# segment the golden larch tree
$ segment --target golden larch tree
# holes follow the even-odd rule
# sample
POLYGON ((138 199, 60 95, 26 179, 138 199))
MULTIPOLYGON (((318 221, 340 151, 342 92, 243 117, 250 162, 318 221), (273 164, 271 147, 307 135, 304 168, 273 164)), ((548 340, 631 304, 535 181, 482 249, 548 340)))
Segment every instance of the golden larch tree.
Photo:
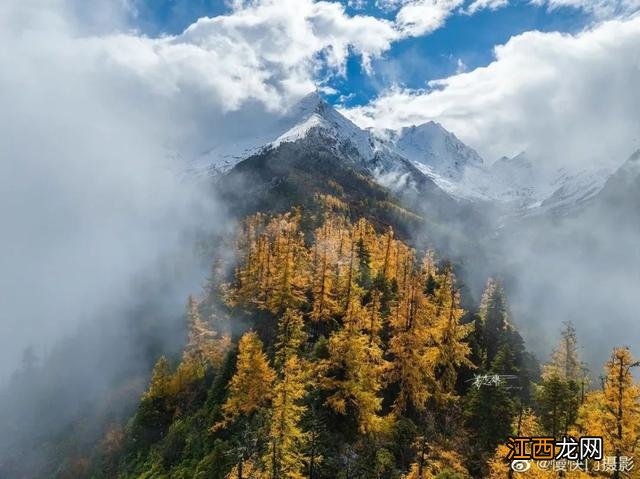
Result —
POLYGON ((183 353, 183 362, 192 363, 194 362, 200 365, 210 364, 215 367, 219 367, 225 354, 231 346, 231 339, 229 335, 218 335, 201 317, 198 303, 193 296, 189 296, 187 307, 187 343, 183 353))
POLYGON ((460 324, 465 311, 460 307, 460 295, 455 285, 455 277, 451 268, 447 266, 440 279, 435 296, 437 315, 434 334, 435 338, 437 353, 435 364, 437 375, 438 392, 443 400, 452 396, 456 382, 458 369, 463 366, 472 368, 474 364, 468 359, 471 351, 466 339, 473 328, 472 324, 460 324))
POLYGON ((579 411, 577 423, 579 430, 589 435, 599 435, 603 437, 605 455, 615 456, 616 469, 612 475, 614 479, 624 477, 619 469, 620 461, 622 456, 633 457, 640 438, 640 388, 633 380, 632 369, 640 364, 633 357, 627 347, 614 349, 610 359, 605 366, 605 375, 602 391, 589 394, 579 411))
MULTIPOLYGON (((392 359, 392 365, 387 377, 387 382, 398 384, 399 392, 394 404, 396 412, 401 412, 410 405, 421 411, 435 388, 435 367, 438 356, 438 351, 435 340, 435 308, 431 301, 425 296, 422 283, 419 276, 408 271, 402 282, 404 286, 400 288, 397 299, 392 305, 389 319, 391 334, 388 349, 392 359)), ((407 271, 410 265, 405 265, 407 271)))
POLYGON ((302 452, 308 435, 301 429, 300 422, 307 408, 301 402, 305 394, 306 377, 300 358, 294 354, 287 357, 282 365, 280 374, 274 390, 267 439, 267 449, 263 461, 266 465, 268 477, 275 478, 300 479, 304 477, 303 471, 306 457, 302 452))
POLYGON ((249 331, 243 335, 239 342, 235 373, 228 386, 228 396, 222 408, 226 423, 241 415, 248 415, 268 404, 272 397, 273 391, 273 385, 276 375, 270 365, 267 357, 263 350, 263 343, 255 332, 249 331))
POLYGON ((312 272, 312 291, 313 295, 312 308, 310 315, 311 319, 316 322, 326 322, 339 312, 339 303, 337 299, 337 289, 335 269, 338 261, 338 256, 341 226, 335 219, 327 218, 324 224, 315 230, 315 240, 313 249, 312 272))

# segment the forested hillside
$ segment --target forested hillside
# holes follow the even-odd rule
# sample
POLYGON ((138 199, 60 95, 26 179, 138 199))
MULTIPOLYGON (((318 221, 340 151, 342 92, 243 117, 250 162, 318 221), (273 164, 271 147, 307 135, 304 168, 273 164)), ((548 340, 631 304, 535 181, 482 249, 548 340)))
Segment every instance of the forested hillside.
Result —
MULTIPOLYGON (((188 339, 181 357, 159 357, 135 415, 125 423, 114 423, 93 455, 69 460, 60 477, 133 478, 421 478, 514 477, 507 461, 507 436, 603 436, 606 456, 631 456, 640 433, 640 389, 634 385, 630 369, 637 364, 627 349, 615 349, 600 384, 590 384, 588 371, 579 358, 575 329, 568 323, 558 335, 557 351, 542 368, 529 353, 515 327, 499 280, 489 279, 480 303, 467 312, 461 308, 461 285, 451 264, 441 260, 435 251, 416 251, 395 236, 392 227, 376 228, 366 219, 349 220, 348 208, 340 199, 328 195, 315 197, 321 207, 313 212, 296 209, 277 215, 256 214, 245 219, 237 231, 233 257, 216 257, 205 290, 188 299, 185 317, 188 339)), ((557 477, 558 472, 530 469, 530 477, 557 477)), ((593 477, 581 472, 566 471, 563 477, 593 477)))

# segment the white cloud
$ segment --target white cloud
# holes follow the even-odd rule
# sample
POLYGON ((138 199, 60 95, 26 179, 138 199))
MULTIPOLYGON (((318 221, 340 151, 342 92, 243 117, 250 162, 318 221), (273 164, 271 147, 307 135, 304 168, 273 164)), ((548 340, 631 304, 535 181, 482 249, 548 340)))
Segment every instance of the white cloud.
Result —
POLYGON ((468 66, 465 64, 461 58, 458 58, 456 62, 456 74, 460 74, 465 72, 468 70, 468 66))
POLYGON ((231 14, 210 18, 201 18, 178 36, 159 39, 151 39, 133 35, 119 35, 95 40, 97 47, 104 49, 110 60, 131 71, 153 87, 166 93, 198 89, 206 93, 215 106, 229 110, 236 110, 248 99, 258 100, 273 109, 279 108, 313 89, 316 70, 323 65, 338 73, 342 73, 349 53, 354 52, 362 57, 364 66, 368 65, 371 58, 381 55, 399 35, 390 22, 368 16, 348 16, 341 4, 306 0, 266 0, 238 6, 231 14))
POLYGON ((507 6, 509 4, 509 0, 475 0, 465 9, 465 13, 472 15, 482 10, 496 10, 503 7, 507 6))
POLYGON ((629 15, 640 10, 640 0, 533 0, 530 2, 536 5, 545 6, 551 10, 564 7, 579 9, 584 11, 600 19, 610 18, 629 15))
POLYGON ((478 150, 490 161, 502 155, 514 154, 525 149, 550 163, 574 165, 595 162, 608 166, 622 162, 632 151, 640 146, 640 48, 640 18, 625 20, 612 20, 573 36, 557 33, 528 32, 510 39, 506 44, 496 47, 494 61, 485 67, 430 83, 428 88, 417 91, 394 87, 368 105, 344 111, 356 122, 365 126, 393 128, 435 119, 478 150))
POLYGON ((432 32, 443 26, 447 18, 460 6, 464 3, 464 0, 414 0, 405 3, 400 9, 396 16, 396 26, 403 35, 408 36, 421 36, 432 32))
MULTIPOLYGON (((443 26, 449 16, 456 14, 473 15, 483 10, 496 10, 510 5, 510 0, 376 0, 376 6, 386 12, 396 12, 396 26, 403 36, 417 36, 430 33, 443 26)), ((569 8, 581 10, 597 20, 601 20, 628 17, 640 10, 640 0, 527 0, 530 4, 546 8, 551 11, 561 8, 569 8)))

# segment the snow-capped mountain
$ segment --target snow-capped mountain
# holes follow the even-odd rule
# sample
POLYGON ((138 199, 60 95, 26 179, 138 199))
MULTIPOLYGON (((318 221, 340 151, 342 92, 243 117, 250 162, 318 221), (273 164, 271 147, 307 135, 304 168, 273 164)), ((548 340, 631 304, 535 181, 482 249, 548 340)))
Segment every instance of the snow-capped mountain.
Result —
POLYGON ((611 177, 610 182, 624 183, 626 187, 630 187, 637 183, 640 178, 640 150, 638 150, 633 153, 611 177))
POLYGON ((533 207, 539 207, 540 212, 551 211, 558 213, 570 211, 576 207, 581 205, 595 197, 602 189, 611 175, 611 170, 604 168, 598 168, 596 169, 586 169, 571 173, 567 173, 564 169, 557 170, 558 174, 557 178, 551 182, 554 191, 538 204, 531 205, 533 207))
POLYGON ((478 153, 464 144, 453 134, 444 129, 440 124, 431 121, 421 125, 403 128, 396 132, 390 132, 389 139, 397 152, 416 164, 420 164, 434 175, 454 181, 460 181, 465 175, 466 169, 482 167, 484 162, 478 153))
POLYGON ((191 170, 198 173, 207 172, 215 175, 224 173, 248 157, 270 149, 277 148, 284 143, 304 141, 308 148, 313 148, 322 143, 323 147, 331 147, 336 155, 349 162, 368 171, 380 184, 393 190, 405 187, 415 175, 424 176, 406 158, 394 150, 393 145, 386 140, 378 137, 372 131, 361 129, 327 103, 316 92, 306 96, 281 117, 264 127, 263 131, 256 135, 248 133, 247 138, 210 149, 191 161, 191 170))
POLYGON ((304 141, 307 148, 313 148, 320 142, 331 147, 337 156, 367 171, 378 183, 392 190, 401 190, 424 181, 434 184, 449 196, 459 201, 496 203, 514 214, 534 214, 550 211, 566 211, 588 200, 600 191, 611 174, 608 170, 598 169, 575 171, 560 169, 549 171, 538 167, 536 162, 525 152, 512 158, 504 157, 487 166, 480 155, 439 124, 431 121, 420 125, 379 132, 360 128, 328 104, 316 92, 306 96, 282 116, 276 117, 259 132, 247 132, 247 136, 212 148, 193 160, 191 170, 216 174, 224 173, 248 157, 286 143, 304 141))
POLYGON ((570 171, 564 168, 547 169, 539 166, 527 153, 523 152, 513 158, 503 157, 494 162, 486 171, 486 175, 477 177, 477 184, 483 186, 480 190, 490 199, 520 213, 535 214, 552 210, 558 211, 577 206, 586 201, 602 189, 611 172, 607 169, 595 168, 570 171))
POLYGON ((594 197, 591 205, 605 209, 609 211, 613 211, 627 222, 634 222, 638 224, 640 216, 636 214, 640 206, 640 150, 637 150, 609 177, 601 190, 594 197))
POLYGON ((294 142, 305 138, 312 132, 322 131, 325 137, 332 139, 341 144, 348 143, 354 147, 363 160, 371 161, 375 153, 374 140, 370 133, 361 129, 334 109, 317 95, 313 93, 305 97, 296 105, 291 113, 291 117, 298 119, 297 123, 273 141, 269 143, 268 147, 276 147, 284 142, 294 142))
POLYGON ((245 135, 214 146, 191 160, 191 170, 199 173, 206 172, 214 175, 226 172, 245 159, 266 149, 274 148, 285 142, 294 142, 315 134, 319 134, 327 139, 343 145, 349 143, 364 160, 370 161, 374 156, 373 140, 370 133, 359 128, 329 105, 316 93, 310 93, 282 115, 275 115, 263 123, 259 132, 247 131, 245 135))
POLYGON ((431 121, 420 125, 402 128, 396 131, 388 129, 378 135, 388 148, 396 154, 407 159, 423 174, 432 180, 443 190, 455 198, 469 200, 488 199, 484 193, 482 180, 486 175, 486 170, 483 159, 476 151, 466 145, 453 134, 435 122, 431 121))

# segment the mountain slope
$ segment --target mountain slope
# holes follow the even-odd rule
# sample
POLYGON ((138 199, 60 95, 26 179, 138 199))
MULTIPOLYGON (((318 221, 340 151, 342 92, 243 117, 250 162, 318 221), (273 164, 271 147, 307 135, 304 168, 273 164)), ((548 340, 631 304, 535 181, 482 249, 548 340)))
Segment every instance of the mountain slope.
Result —
POLYGON ((401 207, 398 200, 385 188, 379 185, 359 162, 344 160, 348 158, 358 158, 357 153, 347 145, 334 143, 331 138, 326 138, 324 130, 310 132, 305 138, 292 142, 285 142, 257 154, 241 162, 228 172, 215 179, 215 188, 222 200, 228 205, 234 216, 241 217, 259 211, 278 213, 285 211, 296 205, 312 209, 317 203, 316 195, 333 195, 349 206, 353 215, 364 215, 379 225, 390 224, 408 234, 406 222, 420 224, 423 219, 414 213, 401 207))
POLYGON ((361 129, 327 103, 316 92, 306 96, 281 116, 275 115, 257 132, 245 132, 246 136, 212 148, 191 162, 191 170, 218 175, 226 173, 239 163, 249 158, 277 148, 283 144, 304 141, 307 149, 330 149, 335 157, 359 169, 361 173, 369 176, 382 186, 403 196, 409 193, 426 196, 420 201, 429 204, 438 195, 438 203, 445 202, 444 195, 457 202, 476 203, 480 209, 490 203, 513 216, 540 214, 545 212, 566 213, 590 199, 601 189, 609 175, 609 171, 590 169, 570 172, 564 169, 545 171, 526 152, 511 158, 503 157, 488 167, 479 154, 437 123, 429 122, 415 126, 379 132, 361 129))

